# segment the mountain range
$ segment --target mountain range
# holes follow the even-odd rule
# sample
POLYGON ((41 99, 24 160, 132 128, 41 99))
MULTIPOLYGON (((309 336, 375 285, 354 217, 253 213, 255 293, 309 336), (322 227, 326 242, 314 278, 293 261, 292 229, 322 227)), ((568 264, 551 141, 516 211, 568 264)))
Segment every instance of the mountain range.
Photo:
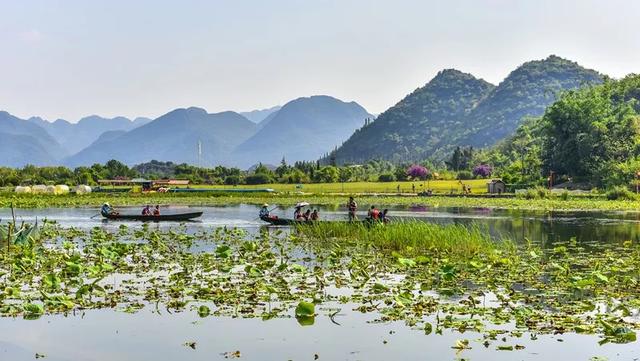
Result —
POLYGON ((97 140, 100 135, 107 131, 113 131, 120 130, 127 131, 148 123, 152 119, 140 117, 133 120, 123 117, 105 118, 95 115, 81 118, 76 124, 63 119, 59 119, 53 122, 47 121, 39 117, 32 117, 27 120, 34 123, 45 129, 70 154, 78 152, 97 140))
POLYGON ((417 89, 399 102, 381 114, 373 121, 355 132, 333 155, 338 163, 359 163, 373 158, 404 162, 430 158, 437 160, 444 160, 455 146, 487 147, 512 134, 525 118, 541 116, 547 106, 555 100, 560 92, 573 89, 602 81, 602 75, 593 70, 586 69, 574 62, 552 55, 545 59, 527 62, 515 69, 497 86, 468 74, 452 69, 442 71, 423 87, 417 89))
POLYGON ((61 119, 51 122, 35 117, 25 120, 0 111, 0 166, 20 167, 26 164, 45 165, 62 164, 70 166, 89 165, 116 159, 131 165, 152 160, 180 162, 210 166, 219 164, 246 168, 259 162, 275 164, 284 158, 290 163, 300 160, 316 160, 330 152, 337 163, 361 163, 371 159, 385 159, 398 162, 405 162, 429 158, 443 161, 456 146, 487 147, 512 134, 525 118, 541 116, 546 107, 555 100, 560 92, 601 82, 604 76, 593 70, 585 69, 576 63, 556 56, 524 63, 496 85, 455 69, 442 70, 424 86, 415 90, 375 118, 356 102, 345 102, 329 96, 314 96, 295 99, 282 106, 241 113, 231 112, 209 113, 204 109, 192 107, 173 110, 156 119, 138 118, 132 120, 122 117, 108 119, 97 116, 85 117, 75 124, 61 119))

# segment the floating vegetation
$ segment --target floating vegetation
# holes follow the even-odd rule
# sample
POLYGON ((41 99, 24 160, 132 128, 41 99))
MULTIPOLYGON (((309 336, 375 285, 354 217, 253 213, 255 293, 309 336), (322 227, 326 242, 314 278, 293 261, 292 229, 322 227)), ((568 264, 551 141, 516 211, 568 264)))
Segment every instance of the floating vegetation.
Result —
MULTIPOLYGON (((109 308, 130 314, 147 307, 156 313, 193 312, 200 317, 291 318, 304 326, 312 326, 318 317, 326 317, 338 325, 340 308, 373 315, 376 322, 402 321, 408 326, 426 334, 442 334, 445 330, 481 333, 482 339, 461 338, 453 347, 460 350, 481 346, 514 352, 523 348, 518 342, 504 344, 504 339, 526 337, 533 340, 540 334, 584 333, 598 335, 601 343, 628 343, 636 340, 640 273, 640 247, 632 242, 601 248, 586 249, 573 240, 546 250, 532 244, 517 246, 510 242, 494 242, 480 229, 407 222, 371 228, 347 224, 302 226, 289 233, 278 230, 263 231, 255 235, 237 229, 221 228, 210 231, 189 232, 183 226, 161 231, 144 225, 133 229, 123 225, 116 230, 45 227, 38 241, 8 245, 0 255, 0 315, 32 319, 93 309, 109 308)), ((184 344, 195 349, 196 343, 190 341, 184 344)))

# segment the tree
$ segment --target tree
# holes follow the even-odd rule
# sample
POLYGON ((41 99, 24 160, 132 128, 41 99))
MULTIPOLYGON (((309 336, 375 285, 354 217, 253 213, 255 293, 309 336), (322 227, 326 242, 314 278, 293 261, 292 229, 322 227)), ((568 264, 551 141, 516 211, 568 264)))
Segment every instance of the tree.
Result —
POLYGON ((640 89, 640 76, 632 76, 619 81, 609 80, 602 85, 563 94, 560 99, 548 108, 543 118, 546 125, 543 158, 545 173, 553 171, 560 175, 582 179, 600 185, 606 174, 614 169, 616 164, 625 162, 640 155, 640 118, 634 108, 637 104, 637 100, 629 99, 624 95, 631 89, 640 89))
POLYGON ((477 165, 473 170, 473 174, 475 177, 479 177, 486 178, 490 176, 491 176, 492 172, 493 171, 491 166, 484 164, 480 164, 482 165, 477 165))
POLYGON ((319 169, 316 173, 316 181, 326 183, 333 183, 338 181, 340 173, 337 167, 333 166, 326 166, 319 169))
POLYGON ((414 164, 415 165, 412 165, 407 169, 406 174, 413 179, 419 179, 423 180, 427 178, 429 172, 427 168, 423 166, 414 164))
POLYGON ((450 159, 450 160, 445 162, 449 169, 456 171, 465 170, 469 169, 473 155, 473 148, 471 147, 466 148, 462 148, 458 146, 454 150, 450 159))

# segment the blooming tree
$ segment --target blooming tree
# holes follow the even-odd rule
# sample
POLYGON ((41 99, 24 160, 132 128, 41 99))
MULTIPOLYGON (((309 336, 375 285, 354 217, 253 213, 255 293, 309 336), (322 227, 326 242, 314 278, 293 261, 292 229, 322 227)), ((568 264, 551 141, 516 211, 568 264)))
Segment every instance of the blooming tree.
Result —
POLYGON ((407 170, 406 174, 410 177, 414 179, 424 179, 428 176, 429 172, 429 170, 423 166, 414 164, 410 166, 407 170))
POLYGON ((488 165, 484 164, 481 164, 474 167, 473 171, 473 175, 477 177, 487 178, 487 177, 491 176, 492 172, 492 167, 488 165))

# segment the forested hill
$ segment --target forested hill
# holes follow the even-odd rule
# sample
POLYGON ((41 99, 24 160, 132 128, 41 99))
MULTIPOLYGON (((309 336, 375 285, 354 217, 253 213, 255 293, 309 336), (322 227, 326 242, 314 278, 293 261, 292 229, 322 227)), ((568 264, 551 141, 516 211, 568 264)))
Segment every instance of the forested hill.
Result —
POLYGON ((515 70, 482 102, 477 106, 469 116, 467 124, 469 131, 460 133, 465 135, 462 139, 456 142, 462 145, 471 145, 476 147, 489 146, 506 137, 513 134, 525 117, 537 117, 542 115, 547 107, 555 101, 563 91, 574 89, 601 82, 602 78, 598 72, 584 68, 577 63, 555 56, 551 56, 544 60, 527 62, 515 70))
POLYGON ((430 158, 443 160, 457 145, 489 146, 513 133, 525 117, 542 115, 545 108, 553 102, 560 92, 601 81, 601 75, 595 71, 584 68, 574 62, 553 55, 543 60, 527 62, 512 72, 497 87, 457 70, 444 70, 426 85, 410 94, 397 104, 383 113, 374 121, 355 132, 335 153, 335 159, 340 163, 360 163, 370 159, 384 159, 394 161, 408 161, 430 158))
POLYGON ((378 116, 375 121, 356 131, 338 150, 336 155, 338 162, 360 162, 374 158, 402 161, 417 159, 433 150, 446 145, 449 140, 454 139, 461 123, 472 109, 493 90, 495 86, 471 75, 452 69, 442 71, 427 84, 408 95, 397 104, 378 116))

